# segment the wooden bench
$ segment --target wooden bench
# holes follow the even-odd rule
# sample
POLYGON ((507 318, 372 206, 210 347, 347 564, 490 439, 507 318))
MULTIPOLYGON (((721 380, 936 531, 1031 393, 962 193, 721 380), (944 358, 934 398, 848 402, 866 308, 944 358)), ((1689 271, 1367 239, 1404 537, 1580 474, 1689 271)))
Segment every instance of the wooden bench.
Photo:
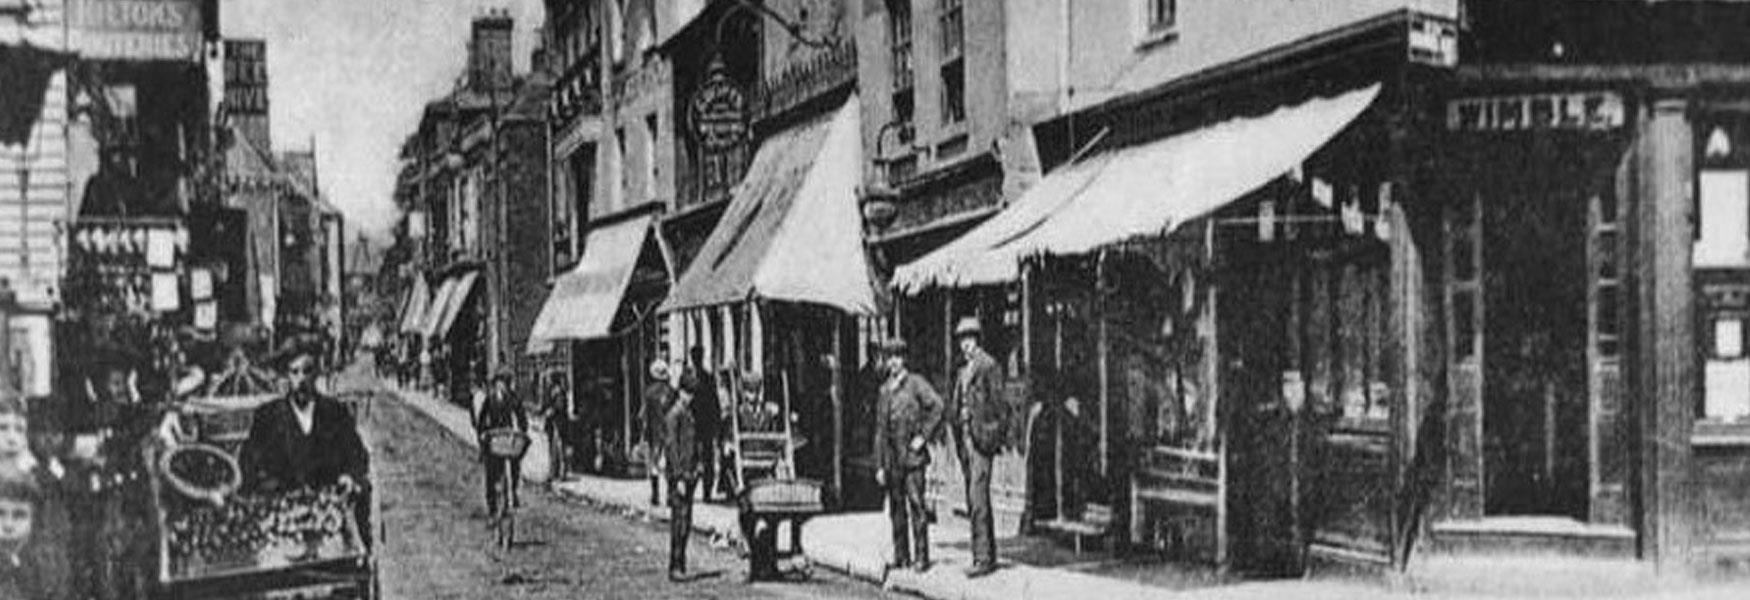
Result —
POLYGON ((1109 535, 1114 518, 1113 510, 1109 505, 1089 503, 1084 506, 1082 514, 1078 519, 1059 518, 1041 524, 1044 528, 1070 535, 1073 540, 1076 555, 1082 554, 1082 541, 1084 537, 1105 537, 1109 535))

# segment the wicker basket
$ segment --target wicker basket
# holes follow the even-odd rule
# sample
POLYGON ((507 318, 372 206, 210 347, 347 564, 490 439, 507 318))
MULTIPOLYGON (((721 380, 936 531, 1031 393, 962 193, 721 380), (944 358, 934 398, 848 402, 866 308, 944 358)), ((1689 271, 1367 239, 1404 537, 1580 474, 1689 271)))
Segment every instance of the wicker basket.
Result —
POLYGON ((489 455, 498 458, 506 458, 517 459, 522 457, 526 452, 531 441, 529 436, 523 432, 513 429, 491 429, 482 434, 482 446, 489 455))

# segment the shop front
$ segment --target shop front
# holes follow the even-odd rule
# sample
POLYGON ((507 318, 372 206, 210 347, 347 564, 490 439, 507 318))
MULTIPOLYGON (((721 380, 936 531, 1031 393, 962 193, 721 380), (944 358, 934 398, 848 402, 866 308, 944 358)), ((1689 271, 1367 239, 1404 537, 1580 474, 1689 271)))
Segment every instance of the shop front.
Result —
POLYGON ((667 255, 656 232, 654 204, 646 208, 595 221, 584 236, 582 257, 575 267, 556 278, 553 289, 532 327, 528 352, 545 353, 558 344, 570 344, 570 382, 561 388, 569 392, 559 433, 565 447, 565 463, 578 470, 616 474, 636 474, 648 469, 649 444, 642 438, 641 401, 649 362, 662 356, 660 322, 653 310, 668 292, 672 278, 667 255))
POLYGON ((1114 535, 1126 546, 1251 572, 1300 572, 1315 553, 1378 563, 1391 561, 1404 529, 1402 498, 1409 428, 1424 398, 1409 376, 1420 355, 1416 242, 1425 227, 1412 227, 1395 174, 1403 90, 1368 77, 1407 69, 1401 58, 1370 56, 1376 63, 1213 88, 1190 100, 1170 99, 1114 109, 1089 121, 1119 124, 1164 113, 1179 115, 1144 130, 1155 136, 1093 137, 1094 143, 1059 153, 1069 159, 999 213, 952 243, 896 271, 894 285, 909 294, 1017 282, 1028 379, 1026 501, 1029 519, 1041 534, 1071 524, 1089 525, 1092 504, 1112 509, 1114 535), (1247 93, 1276 84, 1269 94, 1247 93))
POLYGON ((851 374, 843 366, 857 364, 858 317, 876 315, 880 295, 862 242, 856 192, 861 160, 858 105, 854 97, 820 113, 801 117, 763 141, 724 212, 659 310, 670 317, 672 339, 689 354, 696 347, 703 355, 702 369, 715 378, 730 440, 750 472, 818 480, 840 499, 850 485, 872 480, 872 474, 847 473, 845 466, 868 450, 845 446, 848 428, 867 427, 867 422, 848 422, 845 416, 865 412, 850 404, 873 400, 850 397, 851 374), (757 414, 764 407, 778 407, 780 440, 741 416, 757 414))
POLYGON ((1464 71, 1443 106, 1439 184, 1446 261, 1438 282, 1446 309, 1449 475, 1429 529, 1435 553, 1534 545, 1572 554, 1649 561, 1660 567, 1712 566, 1750 555, 1750 505, 1741 493, 1750 483, 1750 381, 1743 358, 1743 292, 1750 287, 1750 226, 1745 217, 1750 181, 1743 152, 1743 91, 1701 75, 1676 77, 1657 67, 1623 69, 1634 77, 1599 76, 1601 71, 1550 66, 1524 69, 1480 67, 1464 71))
POLYGON ((431 350, 431 374, 444 399, 460 406, 470 406, 472 386, 484 381, 483 330, 483 311, 474 292, 480 274, 477 268, 464 268, 445 277, 427 310, 421 333, 422 340, 431 350))

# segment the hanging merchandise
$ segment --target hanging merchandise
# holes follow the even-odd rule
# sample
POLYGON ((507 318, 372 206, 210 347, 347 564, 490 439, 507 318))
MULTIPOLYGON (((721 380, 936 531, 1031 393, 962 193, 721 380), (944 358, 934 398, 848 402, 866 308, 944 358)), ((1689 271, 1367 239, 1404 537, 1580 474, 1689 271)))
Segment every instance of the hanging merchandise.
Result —
POLYGON ((1361 206, 1357 189, 1352 186, 1349 193, 1344 198, 1339 209, 1339 217, 1345 232, 1349 234, 1358 235, 1365 232, 1366 217, 1361 206))
POLYGON ((1334 207, 1334 191, 1330 183, 1315 176, 1312 180, 1311 191, 1313 199, 1320 205, 1327 208, 1334 207))
POLYGON ((173 273, 154 273, 151 277, 151 310, 165 312, 174 311, 180 308, 180 293, 177 276, 173 273))

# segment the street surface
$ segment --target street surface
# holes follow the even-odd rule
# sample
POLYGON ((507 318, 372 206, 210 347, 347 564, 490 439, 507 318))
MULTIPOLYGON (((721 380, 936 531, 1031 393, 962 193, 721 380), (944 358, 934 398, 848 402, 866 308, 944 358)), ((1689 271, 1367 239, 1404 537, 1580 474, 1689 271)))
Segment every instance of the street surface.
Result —
MULTIPOLYGON (((383 596, 390 599, 561 598, 565 599, 698 598, 743 599, 786 598, 892 598, 871 584, 851 580, 817 567, 809 581, 747 584, 745 563, 730 547, 716 547, 695 533, 689 553, 689 569, 705 577, 681 584, 667 581, 667 524, 647 522, 559 496, 541 487, 524 482, 522 507, 518 512, 518 545, 506 553, 492 546, 492 533, 485 516, 481 474, 475 451, 449 435, 422 414, 397 402, 380 400, 360 420, 372 452, 373 479, 383 495, 384 539, 379 557, 383 596)), ((375 381, 355 377, 341 384, 343 389, 378 388, 375 381)))

